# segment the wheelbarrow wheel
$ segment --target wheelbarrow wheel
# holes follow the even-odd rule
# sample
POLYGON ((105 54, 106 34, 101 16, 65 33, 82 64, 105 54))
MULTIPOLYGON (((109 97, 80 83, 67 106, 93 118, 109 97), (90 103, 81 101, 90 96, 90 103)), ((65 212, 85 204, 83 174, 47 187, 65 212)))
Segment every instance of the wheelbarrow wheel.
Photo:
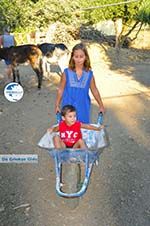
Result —
MULTIPOLYGON (((63 184, 62 190, 70 194, 71 193, 76 193, 79 189, 79 188, 81 181, 81 171, 80 164, 74 163, 66 163, 68 164, 63 164, 62 170, 62 174, 63 184)), ((65 196, 64 201, 64 203, 71 209, 75 209, 79 204, 79 197, 71 198, 68 197, 67 199, 65 196)))

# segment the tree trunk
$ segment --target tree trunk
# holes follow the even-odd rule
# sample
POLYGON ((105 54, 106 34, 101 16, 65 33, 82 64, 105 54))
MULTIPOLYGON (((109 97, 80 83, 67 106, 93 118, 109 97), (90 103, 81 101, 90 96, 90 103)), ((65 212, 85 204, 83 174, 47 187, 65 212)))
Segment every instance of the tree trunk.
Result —
POLYGON ((119 49, 120 45, 121 35, 123 26, 122 25, 122 18, 116 18, 114 21, 115 35, 116 39, 115 46, 116 49, 119 49))

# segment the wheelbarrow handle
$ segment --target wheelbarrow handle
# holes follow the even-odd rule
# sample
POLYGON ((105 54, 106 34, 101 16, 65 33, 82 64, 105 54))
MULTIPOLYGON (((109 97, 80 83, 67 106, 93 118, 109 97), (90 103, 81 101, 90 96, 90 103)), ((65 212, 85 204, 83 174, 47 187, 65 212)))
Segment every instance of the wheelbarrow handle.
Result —
POLYGON ((62 121, 61 113, 58 111, 56 114, 56 122, 59 123, 60 123, 61 119, 62 121))
POLYGON ((102 125, 103 123, 104 117, 103 112, 99 112, 98 114, 97 123, 98 125, 102 125))

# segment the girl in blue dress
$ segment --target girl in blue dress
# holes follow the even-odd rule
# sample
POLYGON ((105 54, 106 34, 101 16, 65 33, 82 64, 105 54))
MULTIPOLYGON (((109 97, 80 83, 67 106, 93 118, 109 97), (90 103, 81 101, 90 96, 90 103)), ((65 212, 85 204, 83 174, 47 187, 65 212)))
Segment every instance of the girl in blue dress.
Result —
POLYGON ((91 67, 89 56, 86 48, 81 42, 73 47, 70 59, 68 68, 65 69, 62 75, 59 87, 56 98, 55 108, 55 112, 60 112, 60 108, 66 105, 72 105, 76 108, 77 112, 77 120, 78 120, 84 123, 90 123, 90 116, 91 102, 89 94, 90 89, 92 93, 99 106, 99 111, 104 113, 104 109, 103 102, 102 102, 100 94, 96 86, 95 81, 91 67), (60 103, 61 103, 61 107, 60 107, 60 103))

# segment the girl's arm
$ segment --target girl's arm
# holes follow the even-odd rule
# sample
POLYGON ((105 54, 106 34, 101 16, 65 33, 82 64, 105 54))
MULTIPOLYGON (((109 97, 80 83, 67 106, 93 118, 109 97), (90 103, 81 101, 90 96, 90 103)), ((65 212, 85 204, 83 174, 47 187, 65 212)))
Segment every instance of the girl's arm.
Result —
POLYGON ((0 39, 0 48, 2 48, 3 44, 3 38, 1 34, 0 39))
POLYGON ((57 125, 58 126, 51 127, 47 129, 47 132, 51 133, 54 132, 58 132, 59 130, 59 126, 57 125))
POLYGON ((17 46, 17 43, 15 37, 14 38, 14 46, 17 46))
POLYGON ((55 108, 55 113, 60 112, 60 104, 64 90, 66 83, 66 76, 64 72, 61 77, 61 79, 57 93, 56 97, 55 108))
POLYGON ((90 87, 92 93, 99 106, 99 111, 104 113, 105 111, 103 103, 99 92, 96 86, 94 76, 93 76, 91 80, 90 87))
POLYGON ((81 123, 81 128, 84 128, 85 129, 98 131, 102 129, 103 128, 105 127, 102 125, 98 127, 95 126, 90 124, 85 124, 81 123))

